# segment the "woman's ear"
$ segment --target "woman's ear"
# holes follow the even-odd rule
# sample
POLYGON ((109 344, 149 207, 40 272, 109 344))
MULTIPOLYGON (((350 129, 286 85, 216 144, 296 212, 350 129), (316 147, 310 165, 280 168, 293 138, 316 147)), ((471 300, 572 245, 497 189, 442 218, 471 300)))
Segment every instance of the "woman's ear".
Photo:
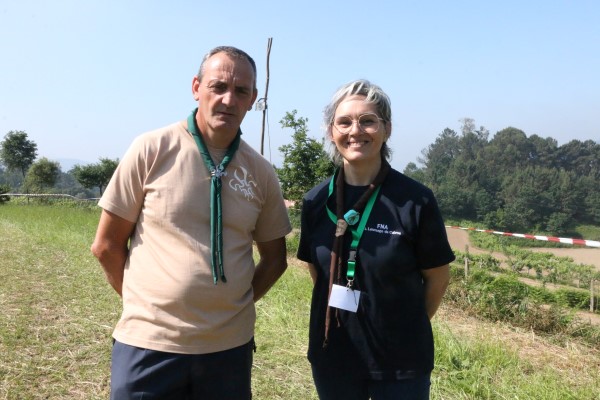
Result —
POLYGON ((390 137, 392 132, 392 125, 391 121, 387 121, 385 124, 386 134, 385 140, 387 141, 390 137))
POLYGON ((332 126, 330 125, 328 126, 327 127, 325 132, 326 134, 326 139, 330 140, 333 144, 334 142, 333 137, 332 126))

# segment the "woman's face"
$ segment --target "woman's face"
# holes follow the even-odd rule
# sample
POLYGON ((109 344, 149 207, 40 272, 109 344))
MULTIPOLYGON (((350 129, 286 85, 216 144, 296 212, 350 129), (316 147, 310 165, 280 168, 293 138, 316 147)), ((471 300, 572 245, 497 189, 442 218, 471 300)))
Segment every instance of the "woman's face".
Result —
POLYGON ((378 165, 382 146, 389 136, 392 124, 381 120, 376 108, 375 104, 365 101, 365 96, 359 95, 354 95, 346 98, 339 104, 336 110, 331 128, 332 141, 344 159, 344 164, 367 165, 374 162, 378 165))

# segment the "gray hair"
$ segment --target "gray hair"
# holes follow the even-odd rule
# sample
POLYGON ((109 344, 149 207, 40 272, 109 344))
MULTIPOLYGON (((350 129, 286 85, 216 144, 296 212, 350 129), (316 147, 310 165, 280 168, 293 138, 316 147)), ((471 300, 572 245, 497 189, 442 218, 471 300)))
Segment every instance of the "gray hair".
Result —
POLYGON ((242 50, 232 46, 219 46, 210 50, 203 58, 200 66, 198 72, 197 77, 200 82, 203 76, 205 63, 209 58, 218 53, 224 53, 232 58, 237 59, 243 59, 247 60, 250 64, 253 70, 254 74, 254 89, 256 89, 256 82, 257 70, 255 62, 252 57, 242 50))
MULTIPOLYGON (((348 97, 355 95, 365 96, 365 101, 376 105, 377 113, 384 123, 391 122, 391 102, 387 94, 378 86, 364 79, 359 79, 350 82, 340 87, 334 94, 331 101, 325 108, 323 114, 324 127, 328 138, 332 137, 332 126, 337 108, 342 101, 348 97)), ((335 145, 331 145, 331 154, 334 164, 340 166, 343 162, 343 158, 335 145)), ((381 149, 381 154, 388 162, 391 158, 391 150, 385 141, 381 149)))

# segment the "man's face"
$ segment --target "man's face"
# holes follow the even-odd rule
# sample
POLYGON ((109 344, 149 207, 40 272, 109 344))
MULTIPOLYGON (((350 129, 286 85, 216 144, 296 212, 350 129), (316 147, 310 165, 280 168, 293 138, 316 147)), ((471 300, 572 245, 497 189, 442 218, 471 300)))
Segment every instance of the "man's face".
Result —
POLYGON ((246 113, 252 106, 257 96, 257 91, 254 86, 255 76, 251 65, 246 59, 232 58, 224 53, 218 53, 210 57, 205 63, 201 82, 195 76, 192 85, 192 90, 194 97, 198 102, 198 111, 196 118, 199 129, 208 145, 218 148, 227 148, 234 139, 246 113))

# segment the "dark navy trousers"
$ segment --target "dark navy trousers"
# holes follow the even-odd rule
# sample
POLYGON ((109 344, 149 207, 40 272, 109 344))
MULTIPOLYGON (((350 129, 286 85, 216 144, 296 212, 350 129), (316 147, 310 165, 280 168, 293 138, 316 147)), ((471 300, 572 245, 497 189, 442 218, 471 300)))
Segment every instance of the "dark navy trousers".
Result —
POLYGON ((111 400, 148 400, 152 399, 169 400, 221 400, 225 399, 248 400, 252 399, 251 388, 251 372, 253 357, 254 339, 246 344, 229 350, 207 354, 179 354, 150 350, 131 346, 115 341, 112 350, 111 377, 111 400))

